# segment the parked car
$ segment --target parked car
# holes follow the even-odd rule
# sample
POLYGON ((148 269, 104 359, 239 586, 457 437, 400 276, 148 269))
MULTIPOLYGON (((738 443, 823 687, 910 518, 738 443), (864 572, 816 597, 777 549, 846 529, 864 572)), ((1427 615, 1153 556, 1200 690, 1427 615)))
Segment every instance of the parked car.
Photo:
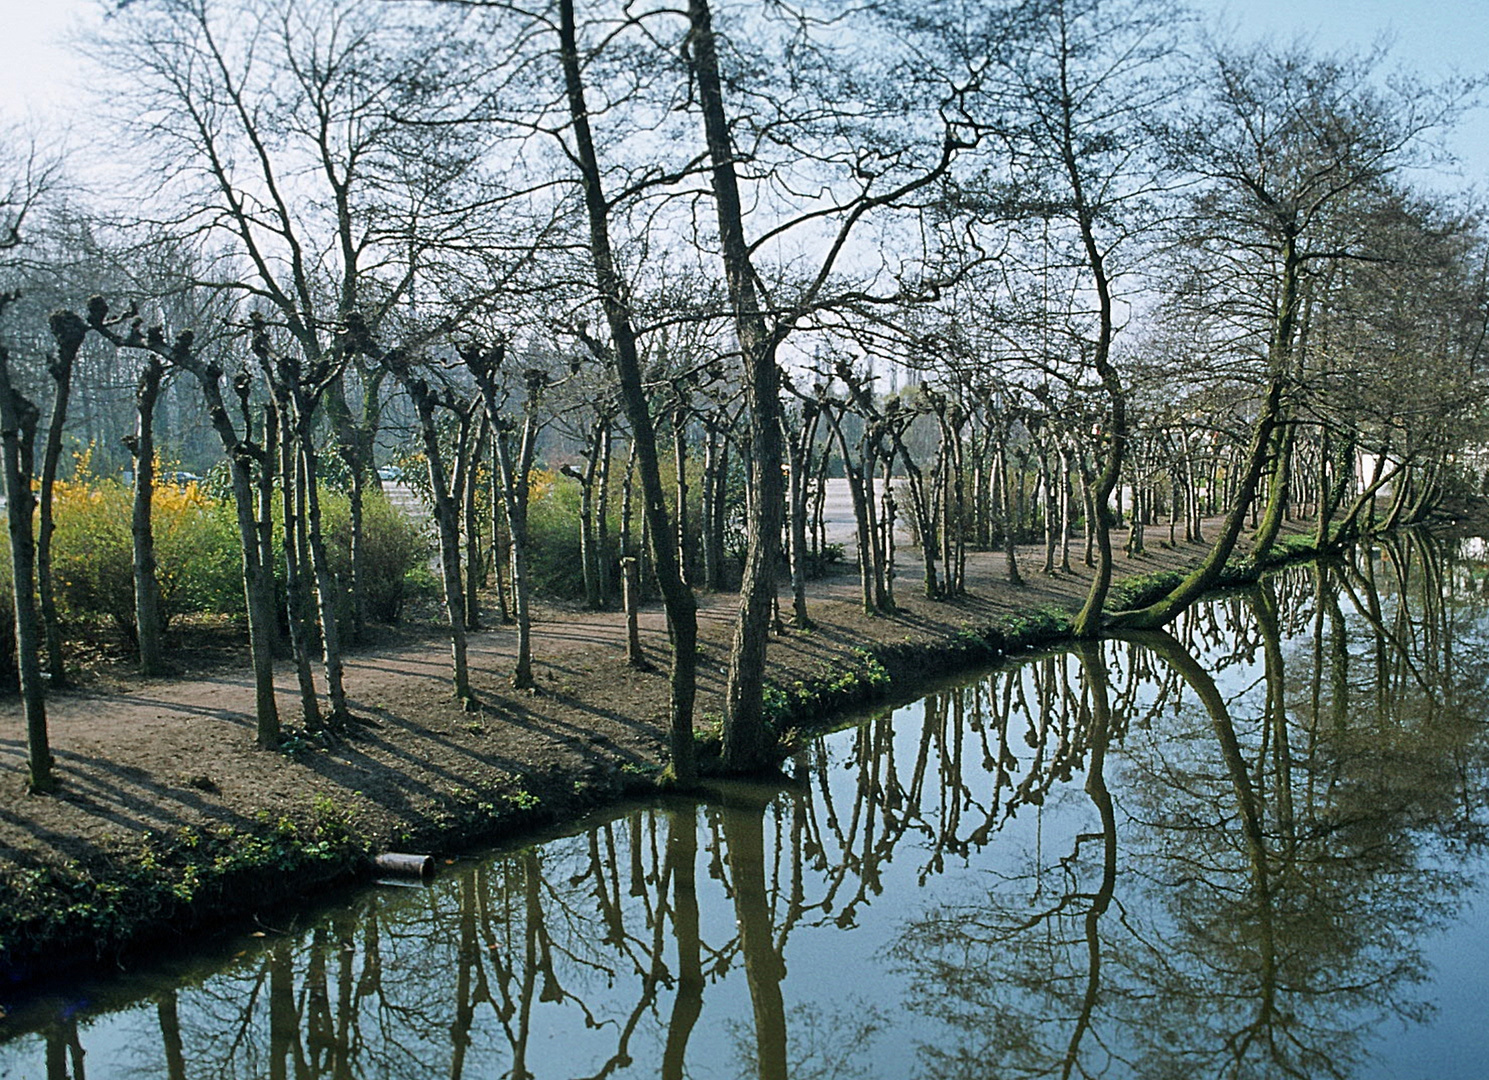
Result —
POLYGON ((381 467, 377 470, 378 477, 381 481, 394 483, 403 481, 404 476, 403 471, 396 465, 389 464, 381 467))

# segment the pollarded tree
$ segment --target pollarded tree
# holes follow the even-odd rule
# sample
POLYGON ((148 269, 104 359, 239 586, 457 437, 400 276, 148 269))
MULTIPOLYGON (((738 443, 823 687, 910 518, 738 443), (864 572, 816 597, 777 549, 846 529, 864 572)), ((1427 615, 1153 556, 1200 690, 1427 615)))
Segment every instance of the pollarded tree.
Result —
POLYGON ((233 381, 232 392, 239 399, 238 422, 223 388, 225 371, 217 357, 207 355, 191 329, 179 330, 169 342, 163 327, 156 325, 144 330, 137 320, 122 334, 110 320, 107 301, 95 297, 88 305, 87 327, 119 347, 143 349, 164 361, 168 367, 190 374, 198 384, 205 408, 228 461, 238 527, 252 666, 254 675, 258 744, 265 748, 278 748, 280 725, 274 686, 273 649, 277 636, 273 573, 266 558, 270 521, 260 502, 258 481, 265 469, 271 469, 275 447, 264 440, 266 425, 255 429, 247 409, 247 378, 241 375, 233 381))
POLYGON ((154 214, 159 225, 199 240, 211 263, 198 282, 251 299, 299 353, 305 372, 325 374, 326 384, 301 402, 315 410, 295 424, 295 431, 318 431, 325 417, 348 476, 351 500, 353 612, 361 612, 361 500, 369 469, 383 375, 338 347, 337 330, 356 314, 378 335, 385 320, 441 262, 441 253, 453 243, 479 244, 484 217, 466 204, 458 215, 450 204, 466 197, 477 156, 467 126, 442 122, 462 105, 455 71, 469 59, 446 14, 408 5, 367 5, 344 0, 256 0, 247 6, 208 0, 137 0, 118 15, 97 51, 120 78, 121 130, 149 149, 153 183, 159 182, 159 163, 168 163, 154 214))

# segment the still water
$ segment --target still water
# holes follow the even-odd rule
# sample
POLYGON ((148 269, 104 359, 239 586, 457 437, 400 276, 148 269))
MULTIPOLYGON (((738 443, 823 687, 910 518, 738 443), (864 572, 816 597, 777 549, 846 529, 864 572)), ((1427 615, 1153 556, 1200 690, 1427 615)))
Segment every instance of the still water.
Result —
POLYGON ((1410 536, 1327 566, 1296 568, 1196 609, 1169 633, 1144 635, 1028 658, 820 740, 788 763, 785 787, 728 787, 707 803, 671 802, 632 811, 536 847, 450 865, 430 887, 369 889, 337 908, 164 973, 133 973, 47 1001, 7 1002, 0 1077, 665 1077, 860 1078, 1031 1076, 1457 1078, 1489 1073, 1489 896, 1485 827, 1489 814, 1489 556, 1482 547, 1410 536))

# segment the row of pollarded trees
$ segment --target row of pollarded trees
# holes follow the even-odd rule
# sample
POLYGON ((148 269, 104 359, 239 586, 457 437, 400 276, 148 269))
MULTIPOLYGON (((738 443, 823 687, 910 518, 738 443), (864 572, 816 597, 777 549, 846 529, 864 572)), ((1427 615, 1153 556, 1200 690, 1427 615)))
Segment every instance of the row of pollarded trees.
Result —
MULTIPOLYGON (((587 597, 598 603, 621 573, 603 558, 616 435, 625 440, 626 557, 642 543, 671 628, 672 771, 690 781, 697 586, 722 584, 732 497, 743 534, 740 607, 728 670, 724 765, 758 769, 772 754, 763 708, 764 656, 782 562, 792 570, 794 618, 805 625, 812 510, 828 470, 843 469, 854 501, 865 607, 892 609, 895 522, 914 524, 932 597, 961 590, 968 546, 1009 546, 1038 521, 1054 567, 1080 526, 1096 571, 1077 633, 1105 626, 1119 510, 1146 525, 1164 514, 1193 534, 1207 513, 1224 513, 1209 560, 1175 593, 1119 622, 1160 626, 1213 581, 1255 513, 1263 553, 1291 508, 1308 506, 1326 530, 1356 525, 1390 483, 1389 522, 1425 511, 1476 417, 1480 238, 1473 217, 1406 189, 1399 172, 1423 137, 1452 120, 1457 91, 1383 79, 1376 61, 1208 47, 1194 65, 1175 8, 1158 0, 1041 0, 951 16, 936 4, 860 10, 690 1, 678 9, 573 2, 364 5, 340 0, 257 0, 252 19, 209 0, 141 0, 114 19, 94 50, 117 79, 115 138, 152 173, 108 232, 140 250, 180 250, 172 289, 119 288, 149 314, 116 321, 102 303, 57 325, 145 361, 136 446, 147 446, 150 365, 199 388, 202 410, 232 468, 258 681, 261 741, 274 743, 269 567, 283 562, 306 719, 347 722, 338 646, 361 629, 361 506, 390 404, 422 449, 440 542, 457 695, 474 700, 463 658, 479 574, 478 462, 489 460, 522 647, 515 682, 530 682, 528 504, 540 429, 560 416, 576 433, 587 597), (352 506, 352 580, 332 575, 319 528, 319 489, 330 471, 344 477, 352 506), (915 372, 915 392, 889 395, 867 373, 891 363, 915 372), (192 333, 164 295, 220 298, 192 333), (320 646, 328 704, 317 703, 310 651, 320 646), (1354 463, 1367 450, 1382 468, 1360 488, 1354 463), (339 591, 354 597, 349 627, 335 622, 339 591)), ((28 414, 20 401, 11 425, 23 471, 28 414)), ((136 469, 147 510, 149 466, 136 469)))

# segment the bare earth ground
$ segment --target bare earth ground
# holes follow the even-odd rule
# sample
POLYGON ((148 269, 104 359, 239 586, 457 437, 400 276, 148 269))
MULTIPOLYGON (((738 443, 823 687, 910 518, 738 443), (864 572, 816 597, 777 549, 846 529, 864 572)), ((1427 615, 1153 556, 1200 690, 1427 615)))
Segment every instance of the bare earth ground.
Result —
MULTIPOLYGON (((532 827, 637 787, 663 756, 667 703, 665 618, 655 604, 642 612, 642 639, 655 670, 636 671, 625 663, 623 614, 538 607, 533 628, 537 692, 512 691, 509 676, 515 660, 515 629, 501 625, 470 637, 469 663, 481 710, 466 713, 451 698, 449 640, 434 622, 374 630, 374 642, 348 657, 346 687, 358 725, 327 747, 309 745, 294 753, 263 752, 254 745, 253 692, 244 643, 232 634, 173 631, 178 679, 143 679, 119 659, 118 643, 87 642, 74 649, 89 671, 80 688, 53 694, 47 706, 60 789, 55 795, 33 796, 26 791, 24 727, 18 699, 0 700, 0 884, 18 870, 46 865, 70 866, 97 880, 107 879, 151 840, 226 826, 247 832, 281 819, 310 824, 327 805, 351 815, 353 833, 371 850, 449 851, 494 837, 465 835, 469 807, 520 807, 527 813, 485 818, 532 827)), ((856 572, 848 567, 810 585, 812 632, 789 631, 772 639, 769 654, 772 679, 782 687, 841 667, 855 646, 942 642, 963 629, 1048 605, 1075 611, 1091 578, 1074 550, 1074 573, 1042 574, 1042 548, 1019 552, 1025 587, 1011 588, 1003 555, 976 552, 968 558, 968 595, 946 603, 921 597, 922 568, 908 543, 898 554, 897 615, 877 618, 863 615, 856 572)), ((732 594, 700 595, 699 724, 717 723, 737 597, 732 594)), ((1164 530, 1151 530, 1148 554, 1117 560, 1117 578, 1191 566, 1207 550, 1201 545, 1162 546, 1164 530)), ((851 543, 852 515, 844 482, 828 483, 827 538, 851 543)), ((299 714, 293 666, 277 665, 280 715, 287 723, 299 714)))
MULTIPOLYGON (((514 659, 515 631, 502 626, 472 636, 469 660, 482 711, 465 713, 451 700, 448 641, 432 626, 382 631, 380 642, 349 657, 346 683, 355 714, 367 722, 330 747, 291 754, 260 751, 253 743, 252 684, 244 666, 222 664, 172 680, 142 679, 117 666, 79 689, 55 694, 49 702, 50 731, 62 787, 54 796, 26 794, 23 723, 18 700, 0 701, 0 876, 18 867, 71 862, 102 873, 146 834, 227 824, 243 828, 285 815, 304 820, 318 795, 353 812, 357 830, 377 849, 406 850, 409 844, 456 848, 461 840, 440 831, 441 813, 454 804, 496 799, 543 801, 584 790, 658 762, 664 742, 667 646, 663 614, 655 605, 643 612, 643 640, 658 669, 639 673, 625 664, 622 615, 539 608, 534 631, 538 692, 514 693, 507 680, 514 659)), ((920 568, 903 549, 896 587, 902 610, 893 617, 867 617, 860 611, 857 576, 850 568, 812 584, 811 614, 819 628, 773 637, 769 654, 773 678, 782 685, 832 668, 855 645, 946 639, 959 629, 1048 604, 1073 610, 1085 596, 1090 570, 1044 576, 1039 552, 1029 548, 1019 556, 1026 587, 1011 588, 1002 555, 973 554, 968 565, 969 595, 951 602, 930 602, 918 595, 920 568)), ((732 593, 700 596, 700 723, 719 716, 735 600, 732 593)), ((1155 530, 1148 555, 1117 559, 1117 577, 1192 565, 1205 550, 1199 545, 1158 546, 1155 530)), ((293 670, 282 662, 277 685, 283 718, 298 714, 293 670)))

